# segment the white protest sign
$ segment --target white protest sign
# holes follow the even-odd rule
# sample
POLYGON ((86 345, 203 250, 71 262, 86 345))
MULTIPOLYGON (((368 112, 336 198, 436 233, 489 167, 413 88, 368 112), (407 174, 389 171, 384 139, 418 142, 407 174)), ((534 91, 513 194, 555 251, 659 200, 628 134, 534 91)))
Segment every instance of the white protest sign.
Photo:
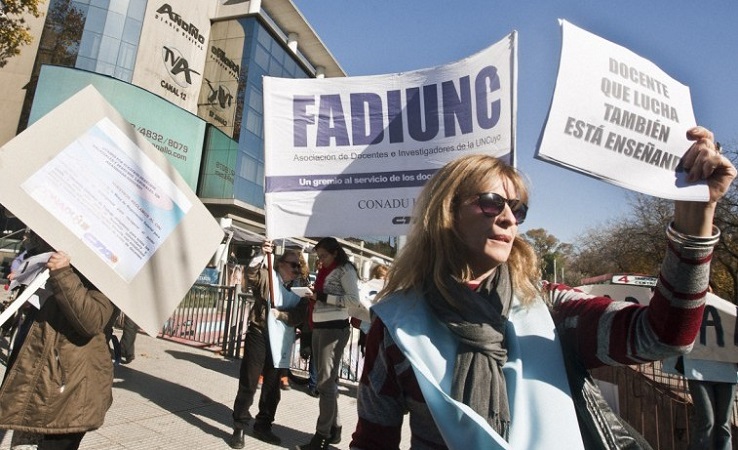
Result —
MULTIPOLYGON (((47 252, 23 258, 18 267, 13 273, 13 278, 9 285, 9 290, 13 290, 22 286, 26 286, 22 294, 29 293, 25 300, 20 301, 21 295, 12 302, 19 303, 18 307, 22 306, 23 302, 27 301, 37 309, 40 309, 42 305, 49 296, 54 295, 51 290, 45 288, 45 282, 49 277, 49 271, 46 266, 53 252, 47 252)), ((0 320, 0 325, 4 324, 5 320, 0 320)))
MULTIPOLYGON (((703 316, 701 328, 689 357, 696 359, 732 362, 738 362, 738 332, 736 318, 736 305, 729 302, 713 294, 707 293, 707 302, 703 316)), ((617 301, 625 301, 645 305, 649 304, 652 294, 652 289, 646 286, 603 284, 580 286, 576 288, 586 293, 599 296, 606 296, 617 301)))
MULTIPOLYGON (((369 311, 375 302, 377 294, 384 288, 385 283, 385 279, 371 279, 364 281, 359 281, 359 300, 360 306, 352 306, 348 307, 349 316, 359 319, 368 325, 371 320, 370 312, 369 311)), ((369 330, 361 330, 367 332, 369 330)))
POLYGON ((44 300, 53 294, 44 288, 49 277, 49 270, 45 269, 35 273, 35 277, 26 284, 26 289, 5 308, 0 315, 0 325, 4 324, 27 302, 31 303, 37 308, 41 307, 42 300, 39 296, 39 291, 43 291, 44 300))
POLYGON ((573 169, 625 188, 657 197, 678 200, 707 201, 709 191, 704 183, 686 185, 686 175, 678 166, 681 158, 691 144, 686 138, 686 131, 695 125, 689 88, 673 79, 651 62, 624 48, 562 20, 562 52, 556 86, 546 125, 535 157, 573 169))
POLYGON ((133 128, 91 85, 70 98, 0 149, 0 174, 7 185, 0 192, 0 202, 53 247, 67 252, 76 268, 149 334, 156 335, 203 269, 222 240, 224 232, 166 158, 133 128))
POLYGON ((405 235, 416 197, 427 180, 445 163, 469 153, 488 153, 514 163, 516 100, 516 36, 515 32, 479 53, 452 64, 399 74, 344 78, 298 79, 264 78, 264 91, 266 228, 269 238, 296 236, 405 235))

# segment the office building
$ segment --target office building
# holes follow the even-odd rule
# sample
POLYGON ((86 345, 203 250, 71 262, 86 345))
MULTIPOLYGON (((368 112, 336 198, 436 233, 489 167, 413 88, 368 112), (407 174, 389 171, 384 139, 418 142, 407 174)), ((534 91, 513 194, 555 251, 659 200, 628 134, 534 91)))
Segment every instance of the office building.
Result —
POLYGON ((0 70, 0 111, 4 119, 0 125, 0 146, 53 108, 90 83, 143 135, 166 156, 216 218, 240 231, 262 233, 264 229, 264 161, 262 76, 297 78, 346 76, 344 71, 293 3, 288 0, 48 0, 39 6, 45 10, 40 18, 29 20, 35 40, 0 70))

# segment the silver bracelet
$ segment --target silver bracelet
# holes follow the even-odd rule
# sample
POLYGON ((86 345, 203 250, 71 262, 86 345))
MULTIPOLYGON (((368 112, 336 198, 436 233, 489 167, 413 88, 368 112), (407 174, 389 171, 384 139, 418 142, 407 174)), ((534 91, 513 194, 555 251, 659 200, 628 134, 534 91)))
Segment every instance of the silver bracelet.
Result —
POLYGON ((712 230, 714 235, 705 237, 689 235, 676 231, 673 226, 673 222, 671 222, 667 225, 666 234, 669 239, 675 243, 687 249, 708 249, 714 247, 719 242, 721 234, 720 229, 713 225, 712 230))

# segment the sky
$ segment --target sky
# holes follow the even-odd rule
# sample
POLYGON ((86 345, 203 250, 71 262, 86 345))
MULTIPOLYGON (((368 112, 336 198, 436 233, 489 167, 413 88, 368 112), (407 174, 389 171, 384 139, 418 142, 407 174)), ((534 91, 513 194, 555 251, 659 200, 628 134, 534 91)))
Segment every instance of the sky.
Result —
POLYGON ((616 222, 627 215, 632 192, 534 158, 537 142, 542 131, 555 87, 561 47, 560 18, 624 47, 653 62, 673 78, 690 88, 696 121, 714 132, 718 141, 738 140, 738 0, 704 0, 699 2, 683 0, 624 0, 608 2, 597 0, 533 0, 519 1, 473 0, 378 0, 370 2, 357 0, 292 0, 348 76, 387 74, 427 68, 450 63, 471 55, 497 42, 514 30, 518 31, 518 67, 517 164, 530 180, 531 194, 528 216, 520 231, 543 228, 563 242, 575 244, 584 232, 616 222))

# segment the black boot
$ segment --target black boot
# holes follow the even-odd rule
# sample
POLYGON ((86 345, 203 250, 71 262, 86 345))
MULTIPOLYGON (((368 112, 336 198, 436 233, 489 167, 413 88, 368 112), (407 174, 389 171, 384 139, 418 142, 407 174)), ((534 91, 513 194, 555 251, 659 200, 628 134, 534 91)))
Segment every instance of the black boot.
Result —
POLYGON ((331 429, 331 434, 329 438, 329 443, 332 444, 337 444, 341 442, 341 437, 342 427, 340 426, 332 426, 331 429))
POLYGON ((228 443, 231 448, 236 449, 241 449, 245 448, 244 433, 243 429, 239 428, 234 428, 234 430, 230 440, 228 443))
POLYGON ((281 445, 281 438, 273 433, 269 425, 266 426, 262 425, 254 424, 253 430, 253 434, 256 439, 275 445, 281 445))
POLYGON ((306 444, 299 446, 295 447, 295 450, 324 450, 328 449, 329 442, 329 438, 316 433, 312 438, 310 442, 306 444))

